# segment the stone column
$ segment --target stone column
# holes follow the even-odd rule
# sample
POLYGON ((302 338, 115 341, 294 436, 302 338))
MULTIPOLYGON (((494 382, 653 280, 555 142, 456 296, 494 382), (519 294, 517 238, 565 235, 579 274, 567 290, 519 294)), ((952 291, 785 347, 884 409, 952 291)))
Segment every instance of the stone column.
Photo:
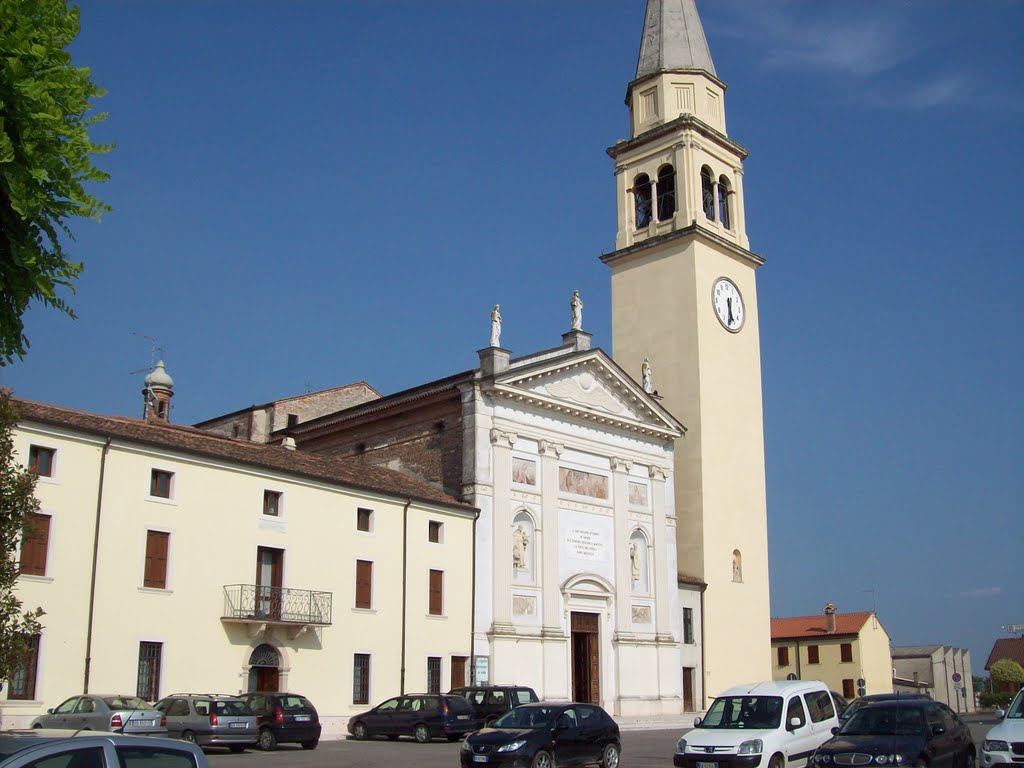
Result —
POLYGON ((493 601, 494 631, 511 631, 512 538, 511 531, 511 449, 516 439, 516 434, 493 427, 490 432, 490 440, 492 445, 494 494, 493 501, 494 535, 494 559, 492 564, 494 584, 493 601))
POLYGON ((742 186, 743 178, 743 167, 736 167, 733 172, 733 192, 734 198, 733 203, 734 225, 739 238, 739 244, 745 248, 749 248, 749 243, 746 232, 745 225, 745 215, 743 201, 743 190, 742 186))
POLYGON ((541 439, 538 447, 540 458, 540 478, 542 493, 542 506, 540 548, 540 577, 542 586, 543 620, 542 633, 546 636, 564 637, 561 625, 561 615, 562 611, 558 567, 560 543, 558 533, 558 460, 564 449, 564 445, 541 439))
POLYGON ((675 229, 685 228, 693 218, 690 206, 690 190, 692 186, 690 160, 684 142, 678 142, 672 146, 672 160, 675 171, 676 198, 675 229))
POLYGON ((628 474, 633 462, 613 456, 610 461, 613 485, 614 525, 613 545, 614 549, 616 622, 615 631, 616 635, 632 632, 631 594, 633 586, 629 555, 628 482, 628 474))
POLYGON ((659 640, 672 641, 672 629, 669 623, 670 610, 669 601, 676 598, 677 591, 674 575, 668 571, 668 551, 669 543, 665 501, 667 470, 653 466, 648 468, 651 481, 654 543, 654 587, 656 618, 656 632, 659 640))
POLYGON ((616 238, 616 250, 632 245, 633 218, 632 195, 627 191, 628 181, 625 173, 626 169, 625 165, 619 164, 614 168, 615 179, 617 214, 618 223, 616 238))

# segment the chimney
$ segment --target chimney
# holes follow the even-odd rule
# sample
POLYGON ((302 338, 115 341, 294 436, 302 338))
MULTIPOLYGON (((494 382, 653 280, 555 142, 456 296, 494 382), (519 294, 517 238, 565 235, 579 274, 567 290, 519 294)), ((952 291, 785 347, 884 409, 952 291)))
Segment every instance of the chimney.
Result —
POLYGON ((836 633, 837 629, 836 616, 836 607, 834 603, 828 602, 824 608, 824 612, 826 619, 827 633, 831 635, 836 633))
POLYGON ((286 449, 292 451, 296 450, 296 442, 294 438, 290 436, 285 436, 282 440, 281 446, 286 449))
POLYGON ((144 397, 144 420, 149 423, 169 423, 170 400, 173 396, 173 380, 165 371, 164 363, 161 359, 156 364, 154 368, 145 378, 142 393, 144 397))

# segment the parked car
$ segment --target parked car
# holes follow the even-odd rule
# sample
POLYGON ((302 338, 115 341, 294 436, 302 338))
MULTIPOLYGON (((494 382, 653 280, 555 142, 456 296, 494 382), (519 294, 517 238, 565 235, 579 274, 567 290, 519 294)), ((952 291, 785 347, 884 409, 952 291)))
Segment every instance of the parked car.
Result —
POLYGON ((52 728, 78 730, 109 731, 140 735, 167 735, 166 722, 162 714, 145 701, 135 696, 121 695, 102 695, 84 694, 70 697, 55 708, 48 709, 47 714, 37 717, 31 724, 31 728, 52 728))
POLYGON ((162 768, 208 768, 206 757, 197 746, 165 738, 133 736, 115 733, 79 732, 63 729, 26 729, 0 733, 0 768, 36 768, 40 766, 61 766, 65 768, 150 768, 156 763, 162 768))
POLYGON ((1021 764, 1024 760, 1024 687, 1016 695, 1005 712, 996 711, 996 715, 1001 717, 1001 722, 989 730, 982 744, 981 763, 984 768, 1000 763, 1012 763, 1021 764))
POLYGON ((518 706, 496 720, 492 725, 467 736, 460 751, 462 768, 478 768, 482 766, 529 766, 539 768, 596 763, 604 768, 618 768, 621 754, 619 727, 604 709, 596 705, 579 703, 541 703, 518 706))
POLYGON ((403 736, 413 736, 417 742, 424 743, 436 738, 444 738, 453 741, 476 729, 474 712, 469 702, 461 696, 446 694, 409 694, 389 699, 366 712, 355 715, 348 720, 347 731, 356 739, 364 739, 376 736, 384 736, 393 739, 403 736))
POLYGON ((316 749, 321 733, 321 725, 317 711, 311 702, 301 695, 282 692, 256 692, 241 694, 239 698, 246 702, 257 718, 259 727, 257 746, 262 750, 274 750, 279 743, 298 743, 305 749, 316 749))
POLYGON ((678 741, 672 764, 678 768, 724 768, 728 766, 762 766, 768 768, 783 768, 806 765, 814 750, 833 735, 831 729, 839 727, 836 709, 829 689, 822 682, 797 680, 767 682, 728 689, 715 699, 704 718, 695 719, 695 728, 678 741))
POLYGON ((539 702, 539 698, 533 689, 525 686, 507 685, 481 685, 456 688, 448 692, 452 695, 461 695, 469 701, 474 711, 476 727, 480 728, 490 724, 499 717, 514 708, 523 704, 539 702))
POLYGON ((860 697, 852 701, 846 709, 840 711, 840 722, 845 723, 857 711, 862 707, 873 702, 916 700, 931 700, 931 697, 925 693, 899 692, 892 693, 872 694, 860 697))
POLYGON ((874 764, 879 765, 932 766, 936 768, 973 768, 975 764, 975 749, 969 729, 950 708, 939 702, 919 699, 872 702, 860 708, 838 731, 835 736, 818 747, 812 758, 812 768, 832 768, 837 765, 841 766, 874 764))
POLYGON ((234 696, 184 693, 167 696, 155 706, 165 717, 169 736, 193 742, 203 746, 226 746, 233 752, 241 752, 257 743, 259 731, 258 720, 246 702, 234 696))

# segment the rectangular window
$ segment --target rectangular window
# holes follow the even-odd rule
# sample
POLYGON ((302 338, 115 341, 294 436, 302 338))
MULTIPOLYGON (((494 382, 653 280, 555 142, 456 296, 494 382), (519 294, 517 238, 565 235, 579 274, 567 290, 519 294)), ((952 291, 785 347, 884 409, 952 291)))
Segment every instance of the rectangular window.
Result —
POLYGON ((31 445, 29 451, 29 471, 41 477, 52 477, 55 454, 55 449, 47 448, 35 445, 31 445))
POLYGON ((777 661, 779 667, 785 667, 789 666, 789 650, 788 646, 781 646, 777 648, 777 661))
POLYGON ((30 513, 25 517, 21 547, 19 568, 22 575, 46 576, 46 571, 49 532, 50 530, 50 516, 36 513, 30 513))
POLYGON ((369 688, 370 654, 354 654, 353 679, 353 704, 364 705, 369 705, 369 688))
POLYGON ((442 523, 437 521, 430 521, 429 524, 428 537, 430 542, 435 543, 440 543, 441 539, 442 523))
POLYGON ((807 647, 808 655, 808 664, 819 664, 819 649, 817 645, 810 645, 807 647))
POLYGON ((429 573, 429 611, 430 615, 442 615, 443 611, 443 571, 431 569, 429 573))
POLYGON ((156 701, 160 698, 159 693, 159 686, 162 643, 156 642, 144 642, 139 643, 139 656, 137 686, 137 697, 147 701, 156 701))
POLYGON ((694 644, 693 610, 692 608, 683 608, 683 640, 684 644, 694 644))
POLYGON ((835 710, 831 695, 830 693, 823 691, 814 691, 805 695, 808 711, 812 722, 817 723, 822 722, 835 716, 835 710))
POLYGON ((274 516, 276 517, 280 515, 280 509, 282 494, 279 492, 268 490, 264 490, 263 514, 269 516, 274 516))
POLYGON ((151 473, 151 484, 150 495, 154 497, 165 498, 171 498, 173 473, 167 471, 154 469, 151 473))
POLYGON ((39 649, 39 635, 34 635, 29 639, 28 644, 9 681, 8 700, 35 700, 35 694, 39 649))
POLYGON ((356 560, 356 590, 355 607, 365 609, 371 608, 372 583, 372 569, 373 565, 371 561, 356 560))
POLYGON ((367 532, 371 531, 372 515, 372 510, 363 508, 357 508, 357 530, 367 532))
POLYGON ((427 657, 427 693, 440 693, 441 687, 441 667, 442 659, 439 657, 427 657))
POLYGON ((841 643, 841 662, 853 662, 852 643, 841 643))
POLYGON ((843 679, 842 683, 843 693, 844 697, 851 700, 855 698, 856 695, 854 683, 854 679, 843 679))
POLYGON ((160 589, 166 589, 167 563, 169 533, 149 530, 147 533, 144 578, 144 587, 160 589))

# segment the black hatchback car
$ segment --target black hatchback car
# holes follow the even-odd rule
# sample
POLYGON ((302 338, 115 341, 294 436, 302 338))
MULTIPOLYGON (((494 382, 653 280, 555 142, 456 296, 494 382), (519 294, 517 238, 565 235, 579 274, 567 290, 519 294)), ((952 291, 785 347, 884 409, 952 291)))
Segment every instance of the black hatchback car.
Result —
POLYGON ((364 739, 376 736, 384 736, 393 739, 403 736, 413 736, 417 742, 426 743, 435 738, 445 738, 452 742, 476 729, 472 706, 462 696, 443 694, 408 694, 387 700, 369 711, 352 716, 347 725, 348 732, 356 739, 364 739))
POLYGON ((474 710, 476 727, 484 727, 517 706, 540 701, 536 693, 531 687, 514 685, 480 685, 456 688, 450 691, 450 694, 463 696, 469 701, 474 710))
POLYGON ((918 699, 905 700, 901 699, 867 704, 854 713, 846 723, 840 727, 833 738, 825 742, 815 751, 809 764, 810 768, 832 768, 836 766, 907 766, 924 765, 936 768, 974 768, 976 753, 969 729, 949 707, 938 702, 918 699))
POLYGON ((481 766, 506 766, 510 768, 550 768, 574 765, 597 764, 604 768, 618 768, 621 752, 619 727, 605 711, 597 705, 577 703, 541 703, 521 705, 505 714, 488 727, 471 734, 465 740, 460 751, 462 768, 477 768, 481 766))
POLYGON ((238 697, 246 702, 258 719, 258 731, 257 748, 268 751, 275 749, 278 743, 299 743, 305 749, 316 749, 321 733, 321 724, 316 710, 311 702, 301 695, 283 692, 255 692, 242 694, 238 697))

